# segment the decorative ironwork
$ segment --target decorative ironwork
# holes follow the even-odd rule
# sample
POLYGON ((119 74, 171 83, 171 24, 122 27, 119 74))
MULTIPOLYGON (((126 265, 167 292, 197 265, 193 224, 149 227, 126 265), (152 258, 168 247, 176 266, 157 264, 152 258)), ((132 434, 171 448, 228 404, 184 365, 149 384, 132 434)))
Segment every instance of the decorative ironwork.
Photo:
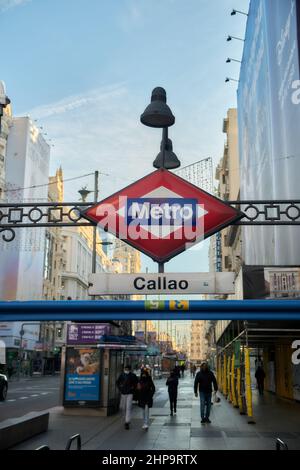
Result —
MULTIPOLYGON (((15 229, 22 228, 45 227, 88 226, 93 224, 81 215, 80 210, 86 208, 90 207, 93 203, 69 202, 60 203, 52 202, 43 203, 0 203, 0 236, 4 242, 10 242, 14 240, 15 236, 15 229)), ((232 225, 262 225, 266 226, 277 225, 291 225, 295 226, 300 225, 300 200, 267 200, 255 201, 248 200, 244 201, 224 201, 228 204, 237 208, 244 213, 244 217, 232 225)))
POLYGON ((300 225, 300 200, 263 200, 257 201, 246 200, 242 201, 227 201, 228 204, 235 207, 244 213, 244 217, 239 221, 233 225, 262 225, 266 226, 277 225, 300 225))

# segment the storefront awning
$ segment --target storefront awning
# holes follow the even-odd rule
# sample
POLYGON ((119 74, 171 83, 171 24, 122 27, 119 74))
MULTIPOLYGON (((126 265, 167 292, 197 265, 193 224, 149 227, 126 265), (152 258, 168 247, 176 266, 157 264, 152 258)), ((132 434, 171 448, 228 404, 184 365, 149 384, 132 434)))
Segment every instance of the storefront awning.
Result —
POLYGON ((100 337, 100 341, 97 345, 98 348, 119 349, 122 350, 143 351, 147 350, 147 345, 136 341, 135 336, 120 336, 104 335, 100 337))

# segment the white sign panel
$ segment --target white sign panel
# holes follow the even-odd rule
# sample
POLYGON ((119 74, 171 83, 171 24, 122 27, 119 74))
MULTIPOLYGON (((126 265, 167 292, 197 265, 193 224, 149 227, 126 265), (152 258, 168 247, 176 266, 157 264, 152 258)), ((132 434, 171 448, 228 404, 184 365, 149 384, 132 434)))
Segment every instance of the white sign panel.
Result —
POLYGON ((150 294, 231 294, 235 292, 235 273, 225 273, 183 273, 147 274, 142 273, 136 274, 117 274, 107 273, 91 274, 89 277, 89 295, 105 295, 150 294))

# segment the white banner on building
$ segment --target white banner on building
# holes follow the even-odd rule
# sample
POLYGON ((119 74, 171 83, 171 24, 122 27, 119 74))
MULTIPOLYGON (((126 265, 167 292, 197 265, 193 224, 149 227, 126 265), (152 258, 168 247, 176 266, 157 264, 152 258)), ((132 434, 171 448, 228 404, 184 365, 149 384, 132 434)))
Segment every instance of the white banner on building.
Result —
POLYGON ((235 291, 235 274, 230 272, 223 273, 184 273, 146 274, 142 273, 134 274, 119 274, 107 273, 91 274, 89 277, 89 295, 116 295, 137 294, 141 295, 148 294, 226 294, 233 294, 235 291))

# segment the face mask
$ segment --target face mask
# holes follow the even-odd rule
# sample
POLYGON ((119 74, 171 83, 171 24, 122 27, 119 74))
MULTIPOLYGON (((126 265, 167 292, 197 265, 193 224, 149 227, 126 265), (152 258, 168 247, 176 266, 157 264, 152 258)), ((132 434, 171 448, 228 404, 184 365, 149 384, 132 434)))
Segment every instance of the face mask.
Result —
POLYGON ((129 371, 127 370, 124 371, 125 374, 129 374, 129 371))

